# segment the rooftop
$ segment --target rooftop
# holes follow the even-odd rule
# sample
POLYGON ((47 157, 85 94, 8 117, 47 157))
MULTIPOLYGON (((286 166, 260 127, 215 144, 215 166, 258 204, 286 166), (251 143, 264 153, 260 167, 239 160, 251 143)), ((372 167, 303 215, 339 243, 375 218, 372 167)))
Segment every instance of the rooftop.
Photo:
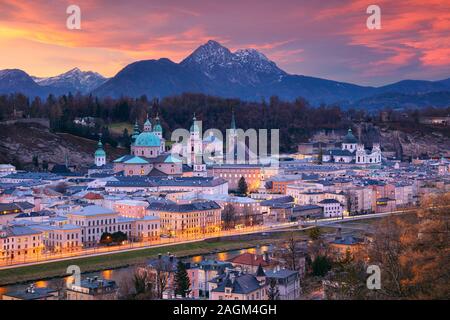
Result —
POLYGON ((111 214, 116 214, 113 210, 103 207, 96 205, 90 205, 92 206, 87 206, 80 209, 76 211, 74 211, 70 213, 71 215, 86 216, 104 215, 111 214))

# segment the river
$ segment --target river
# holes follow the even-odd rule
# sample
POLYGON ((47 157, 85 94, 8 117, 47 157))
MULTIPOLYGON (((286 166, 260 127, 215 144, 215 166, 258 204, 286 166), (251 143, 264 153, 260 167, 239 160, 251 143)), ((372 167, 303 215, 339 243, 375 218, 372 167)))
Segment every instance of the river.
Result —
MULTIPOLYGON (((193 263, 198 263, 204 260, 213 259, 220 261, 225 261, 245 252, 262 254, 266 251, 271 251, 271 246, 259 246, 251 248, 220 252, 212 254, 193 256, 189 258, 193 263)), ((23 290, 32 283, 34 283, 36 287, 45 287, 54 286, 59 282, 63 281, 68 282, 73 280, 68 276, 63 278, 58 277, 46 280, 32 281, 32 282, 17 284, 0 287, 0 299, 3 294, 16 291, 23 290)), ((86 273, 82 275, 82 278, 98 276, 100 278, 108 280, 112 280, 119 282, 124 275, 128 274, 134 270, 135 266, 131 265, 126 267, 113 269, 108 269, 98 272, 86 273)))

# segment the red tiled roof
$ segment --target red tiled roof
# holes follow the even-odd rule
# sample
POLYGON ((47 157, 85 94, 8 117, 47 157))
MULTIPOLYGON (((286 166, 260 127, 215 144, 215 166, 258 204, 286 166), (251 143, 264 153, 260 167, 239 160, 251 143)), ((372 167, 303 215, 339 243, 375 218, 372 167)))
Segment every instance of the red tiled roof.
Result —
POLYGON ((268 262, 264 260, 262 255, 257 255, 250 253, 244 253, 242 254, 237 256, 227 261, 236 264, 252 266, 258 266, 260 263, 262 267, 266 267, 270 265, 269 264, 268 262))
POLYGON ((100 200, 105 198, 101 195, 97 193, 91 192, 87 193, 83 198, 85 199, 92 200, 100 200))

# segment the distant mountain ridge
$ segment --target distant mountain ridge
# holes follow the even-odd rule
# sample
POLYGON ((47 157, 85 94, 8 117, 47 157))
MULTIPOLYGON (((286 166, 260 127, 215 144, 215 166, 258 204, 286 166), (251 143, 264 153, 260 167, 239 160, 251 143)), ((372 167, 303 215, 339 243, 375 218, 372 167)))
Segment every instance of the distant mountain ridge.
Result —
POLYGON ((47 78, 32 78, 22 71, 17 69, 0 71, 0 93, 21 92, 30 96, 37 95, 44 96, 50 93, 59 94, 71 92, 91 93, 96 96, 116 98, 122 96, 138 97, 145 94, 150 98, 181 94, 185 92, 199 93, 255 101, 275 96, 285 100, 293 100, 301 96, 314 105, 335 103, 347 107, 377 108, 386 106, 399 107, 412 106, 421 107, 434 103, 438 106, 450 106, 449 96, 450 90, 450 78, 438 81, 412 80, 405 80, 379 87, 364 86, 307 76, 290 74, 281 69, 263 54, 255 49, 241 49, 233 52, 216 41, 211 40, 196 49, 180 63, 176 63, 166 58, 139 61, 129 64, 117 73, 114 77, 107 79, 95 72, 84 72, 76 68, 58 76, 47 78))
POLYGON ((98 73, 90 71, 82 71, 78 68, 75 68, 65 73, 52 77, 32 77, 33 80, 38 84, 42 86, 46 86, 64 89, 68 91, 72 91, 84 93, 88 93, 95 89, 105 82, 107 79, 98 73))

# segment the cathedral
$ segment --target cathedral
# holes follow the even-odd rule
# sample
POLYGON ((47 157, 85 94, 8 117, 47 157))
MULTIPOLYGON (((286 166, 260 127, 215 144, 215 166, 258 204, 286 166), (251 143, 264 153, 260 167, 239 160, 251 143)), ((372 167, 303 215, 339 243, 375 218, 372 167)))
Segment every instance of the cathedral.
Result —
MULTIPOLYGON (((174 156, 172 152, 166 150, 166 142, 163 136, 163 131, 158 115, 154 120, 154 126, 148 116, 144 123, 141 131, 140 126, 136 120, 131 137, 130 154, 125 155, 117 159, 113 160, 112 164, 106 162, 106 154, 100 139, 94 155, 94 164, 90 169, 90 173, 104 173, 111 172, 128 176, 207 176, 207 171, 206 164, 203 157, 205 153, 211 155, 210 159, 215 163, 220 163, 223 161, 224 149, 224 143, 218 138, 212 134, 207 134, 204 138, 199 122, 194 114, 189 131, 189 137, 180 150, 174 149, 173 151, 185 156, 187 161, 183 165, 182 157, 174 156)), ((243 160, 244 164, 249 157, 250 152, 243 142, 238 141, 236 125, 233 111, 230 131, 231 151, 236 161, 238 147, 242 147, 245 156, 243 160)))
POLYGON ((181 176, 183 173, 183 165, 181 160, 173 157, 170 152, 165 151, 165 141, 161 124, 158 115, 155 119, 154 127, 148 116, 143 126, 143 131, 141 132, 138 124, 136 121, 131 139, 131 151, 129 155, 125 155, 113 161, 114 173, 122 173, 126 176, 181 176))
POLYGON ((323 162, 347 163, 364 164, 381 164, 381 151, 379 143, 374 143, 371 151, 364 148, 364 144, 358 142, 356 138, 353 134, 351 129, 349 129, 347 134, 343 138, 341 146, 341 149, 333 149, 329 150, 323 154, 322 159, 323 162))

